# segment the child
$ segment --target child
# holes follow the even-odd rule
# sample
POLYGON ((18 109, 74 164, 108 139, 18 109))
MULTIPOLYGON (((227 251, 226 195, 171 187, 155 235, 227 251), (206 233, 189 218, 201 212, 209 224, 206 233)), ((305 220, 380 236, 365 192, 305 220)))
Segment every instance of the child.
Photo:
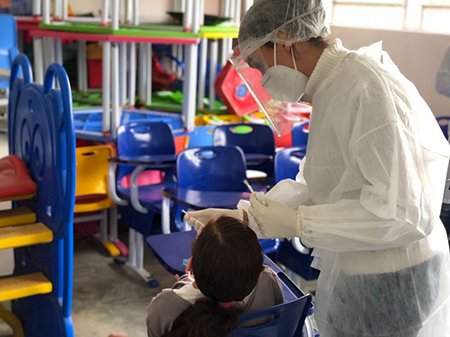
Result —
POLYGON ((191 263, 188 267, 192 273, 185 274, 173 285, 172 289, 165 289, 151 300, 148 310, 147 327, 148 337, 226 337, 237 325, 240 312, 258 310, 278 304, 283 302, 283 296, 276 274, 270 269, 263 265, 263 258, 257 237, 251 229, 238 219, 227 217, 221 217, 208 223, 193 243, 191 263))

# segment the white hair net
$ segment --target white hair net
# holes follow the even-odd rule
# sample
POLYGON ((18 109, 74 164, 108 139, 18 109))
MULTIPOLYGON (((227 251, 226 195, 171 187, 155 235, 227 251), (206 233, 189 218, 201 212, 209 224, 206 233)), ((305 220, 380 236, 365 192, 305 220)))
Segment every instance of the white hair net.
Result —
POLYGON ((268 42, 274 42, 282 44, 291 44, 297 42, 304 42, 317 37, 326 37, 330 32, 329 27, 326 21, 326 14, 322 4, 322 0, 256 0, 254 4, 245 15, 241 22, 239 34, 239 55, 244 58, 263 45, 268 42))

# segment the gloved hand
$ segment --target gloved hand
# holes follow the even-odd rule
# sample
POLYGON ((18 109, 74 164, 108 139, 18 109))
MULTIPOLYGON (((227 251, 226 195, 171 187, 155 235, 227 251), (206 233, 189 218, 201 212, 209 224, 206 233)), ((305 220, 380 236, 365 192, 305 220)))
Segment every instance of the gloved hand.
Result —
POLYGON ((200 232, 203 227, 207 225, 209 221, 217 219, 222 216, 227 216, 237 218, 244 222, 244 211, 237 209, 233 210, 225 209, 210 208, 204 210, 188 212, 185 216, 184 219, 189 225, 195 228, 197 232, 200 232))
POLYGON ((250 207, 248 208, 248 212, 251 217, 255 221, 259 231, 265 238, 281 238, 300 237, 302 236, 301 229, 301 217, 299 211, 288 207, 278 202, 266 197, 261 197, 261 195, 256 194, 252 194, 250 198, 250 207))

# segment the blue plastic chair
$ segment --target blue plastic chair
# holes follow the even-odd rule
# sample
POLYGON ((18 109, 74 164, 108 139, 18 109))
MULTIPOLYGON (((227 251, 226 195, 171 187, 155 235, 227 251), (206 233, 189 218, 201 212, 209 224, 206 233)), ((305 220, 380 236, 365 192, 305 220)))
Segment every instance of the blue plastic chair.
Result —
MULTIPOLYGON (((243 182, 246 177, 246 166, 243 152, 239 148, 232 146, 215 146, 211 147, 207 147, 188 149, 180 153, 177 159, 177 187, 183 189, 187 189, 199 191, 229 191, 246 192, 247 189, 243 182)), ((266 239, 260 241, 261 247, 266 254, 271 254, 277 251, 279 243, 279 239, 266 239)), ((181 210, 184 208, 175 203, 172 213, 176 229, 185 228, 181 221, 181 210)))
MULTIPOLYGON (((0 43, 0 69, 10 71, 11 69, 14 58, 18 55, 17 40, 17 31, 16 22, 13 15, 5 14, 0 14, 0 30, 1 34, 0 43)), ((0 89, 9 89, 9 76, 0 76, 0 89)))
POLYGON ((448 139, 448 131, 450 120, 450 116, 437 116, 436 119, 446 139, 447 137, 448 139))
MULTIPOLYGON (((315 269, 311 268, 313 257, 311 256, 312 250, 306 248, 301 245, 298 238, 293 238, 292 241, 286 240, 282 241, 278 252, 277 261, 285 266, 298 275, 307 280, 312 280, 317 279, 319 272, 315 269)), ((294 148, 288 148, 278 151, 275 157, 275 171, 276 181, 278 182, 285 179, 295 179, 299 171, 300 160, 305 156, 306 151, 306 147, 296 147, 294 148)))
MULTIPOLYGON (((118 155, 117 159, 111 162, 110 171, 110 190, 112 199, 121 206, 120 211, 123 221, 130 227, 129 256, 133 257, 127 264, 153 287, 159 285, 143 267, 144 260, 143 247, 144 238, 151 235, 154 216, 161 212, 162 189, 174 186, 173 175, 175 164, 175 147, 173 137, 169 126, 162 122, 142 122, 122 125, 118 128, 117 137, 117 149, 118 155), (161 171, 165 173, 163 181, 138 187, 138 176, 146 170, 161 171), (120 182, 124 177, 131 175, 130 182, 130 187, 123 187, 120 182), (118 193, 114 192, 117 188, 118 193)), ((121 258, 116 258, 116 262, 125 262, 121 258)))
MULTIPOLYGON (((265 256, 264 263, 277 273, 283 291, 284 303, 257 311, 244 313, 240 315, 239 324, 240 325, 258 318, 271 317, 274 319, 256 326, 246 327, 238 327, 229 337, 314 337, 314 331, 309 321, 305 322, 307 315, 312 313, 311 295, 304 295, 290 279, 282 272, 278 266, 265 256)), ((170 273, 182 275, 184 272, 184 266, 182 261, 191 255, 192 243, 196 236, 196 231, 190 231, 188 232, 182 232, 152 236, 147 239, 147 243, 155 256, 170 273)))
POLYGON ((288 277, 280 270, 277 275, 281 282, 284 292, 285 302, 281 304, 257 311, 242 313, 239 317, 239 322, 238 328, 231 333, 230 337, 313 337, 313 331, 304 329, 304 323, 309 313, 311 313, 311 294, 304 295, 288 277), (266 317, 274 317, 273 320, 255 326, 247 327, 239 327, 256 319, 264 318, 266 317))
POLYGON ((177 184, 179 188, 191 189, 202 191, 247 191, 243 182, 246 177, 246 166, 244 156, 241 150, 232 146, 226 146, 222 147, 217 146, 213 147, 206 147, 183 150, 177 158, 177 184))
POLYGON ((292 145, 295 147, 306 147, 308 142, 309 132, 309 122, 306 122, 295 125, 292 130, 292 145))
POLYGON ((295 179, 295 178, 299 171, 299 166, 302 159, 306 153, 306 147, 294 147, 292 148, 286 148, 281 150, 276 153, 275 158, 275 176, 276 182, 286 179, 295 179))
MULTIPOLYGON (((12 305, 14 313, 21 319, 26 337, 48 336, 53 337, 74 337, 71 313, 72 300, 73 248, 73 215, 75 196, 75 135, 73 125, 71 92, 69 80, 63 67, 58 64, 51 64, 46 72, 43 85, 33 83, 30 63, 25 55, 19 54, 12 64, 10 84, 11 89, 8 108, 8 134, 9 152, 20 157, 26 165, 32 179, 37 183, 38 191, 37 196, 29 201, 18 202, 17 205, 26 205, 36 213, 38 222, 45 224, 53 233, 53 239, 51 243, 15 249, 14 254, 15 264, 14 275, 30 274, 40 271, 52 282, 52 293, 29 297, 13 301, 12 305), (56 79, 60 89, 52 89, 56 79)), ((7 33, 0 28, 2 35, 1 41, 8 40, 7 33)))
POLYGON ((275 143, 273 133, 269 126, 258 124, 230 124, 226 125, 217 126, 214 131, 213 140, 215 146, 239 146, 244 152, 248 169, 250 169, 265 172, 267 176, 266 182, 271 185, 274 181, 274 166, 273 161, 275 154, 275 143))

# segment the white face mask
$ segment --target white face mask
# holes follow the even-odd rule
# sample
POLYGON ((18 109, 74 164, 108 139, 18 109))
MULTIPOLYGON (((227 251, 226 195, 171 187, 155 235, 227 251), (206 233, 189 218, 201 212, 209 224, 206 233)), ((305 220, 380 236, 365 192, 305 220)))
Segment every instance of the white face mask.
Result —
POLYGON ((293 52, 293 48, 291 46, 291 53, 293 62, 295 69, 285 66, 276 64, 276 43, 274 46, 274 66, 268 69, 261 80, 261 83, 271 96, 275 100, 286 102, 297 102, 304 94, 308 78, 307 76, 297 70, 295 59, 293 52))

